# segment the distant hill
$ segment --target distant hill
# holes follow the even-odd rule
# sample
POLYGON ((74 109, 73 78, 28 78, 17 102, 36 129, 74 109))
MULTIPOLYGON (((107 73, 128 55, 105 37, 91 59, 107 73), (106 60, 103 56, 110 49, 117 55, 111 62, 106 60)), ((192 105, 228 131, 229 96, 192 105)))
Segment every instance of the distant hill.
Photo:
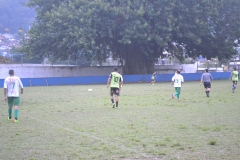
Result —
POLYGON ((20 26, 24 30, 28 30, 29 28, 32 24, 34 20, 36 15, 35 10, 34 10, 22 5, 22 3, 25 3, 29 1, 27 0, 0 0, 0 33, 9 33, 13 34, 18 32, 20 26))

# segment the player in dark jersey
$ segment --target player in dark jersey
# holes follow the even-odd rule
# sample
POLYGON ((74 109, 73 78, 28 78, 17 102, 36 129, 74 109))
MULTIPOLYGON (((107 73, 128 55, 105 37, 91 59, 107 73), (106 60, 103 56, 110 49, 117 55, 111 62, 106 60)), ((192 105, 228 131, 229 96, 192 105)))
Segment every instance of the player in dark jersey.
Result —
POLYGON ((202 74, 200 85, 201 87, 202 82, 204 84, 205 92, 206 92, 206 96, 209 97, 210 92, 211 88, 211 83, 213 80, 213 78, 211 74, 209 72, 208 74, 208 69, 205 69, 205 73, 202 74))

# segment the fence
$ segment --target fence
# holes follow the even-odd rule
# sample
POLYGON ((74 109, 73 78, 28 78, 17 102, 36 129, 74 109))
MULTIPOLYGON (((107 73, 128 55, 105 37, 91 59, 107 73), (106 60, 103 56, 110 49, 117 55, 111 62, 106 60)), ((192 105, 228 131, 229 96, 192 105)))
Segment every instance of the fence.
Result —
MULTIPOLYGON (((25 87, 38 86, 48 86, 69 85, 81 85, 102 84, 106 84, 107 82, 108 76, 81 76, 77 77, 60 77, 40 78, 21 78, 22 82, 25 87)), ((151 74, 146 74, 148 75, 123 75, 124 83, 146 83, 151 81, 151 74)), ((181 74, 183 75, 185 81, 200 81, 200 80, 202 73, 185 73, 181 74)), ((213 75, 214 80, 218 80, 227 79, 230 77, 230 72, 212 72, 212 77, 213 75)), ((157 74, 156 82, 170 82, 173 75, 174 74, 157 74)), ((0 84, 4 84, 4 79, 0 79, 0 84)))

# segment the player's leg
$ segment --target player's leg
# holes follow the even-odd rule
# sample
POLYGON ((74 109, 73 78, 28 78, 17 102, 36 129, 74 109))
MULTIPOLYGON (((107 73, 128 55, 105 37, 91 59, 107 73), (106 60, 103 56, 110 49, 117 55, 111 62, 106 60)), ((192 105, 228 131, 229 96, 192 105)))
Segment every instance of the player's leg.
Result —
POLYGON ((208 97, 209 96, 208 93, 208 83, 206 82, 204 82, 204 86, 206 95, 208 97))
POLYGON ((114 98, 113 96, 114 90, 113 88, 110 88, 110 99, 112 103, 113 109, 115 107, 114 98))
POLYGON ((175 92, 176 93, 172 94, 172 99, 174 99, 175 95, 176 97, 178 93, 177 88, 176 86, 175 88, 175 92))
POLYGON ((177 96, 179 102, 180 100, 181 87, 177 87, 177 96))
POLYGON ((119 94, 119 89, 116 89, 115 95, 116 107, 117 108, 118 107, 119 97, 118 98, 119 94))
POLYGON ((110 88, 110 99, 112 103, 113 105, 114 103, 113 92, 113 88, 110 88))
POLYGON ((19 107, 18 106, 14 106, 14 114, 15 120, 14 121, 15 123, 19 122, 18 119, 18 115, 19 111, 18 113, 19 109, 18 110, 19 107))
POLYGON ((151 79, 151 83, 149 84, 153 85, 154 81, 154 79, 151 79))
POLYGON ((155 83, 155 78, 153 81, 153 86, 155 83))
POLYGON ((9 97, 7 98, 8 100, 8 120, 11 120, 12 116, 12 111, 13 101, 13 97, 9 97))
POLYGON ((235 91, 237 86, 237 81, 235 81, 235 91))
POLYGON ((233 82, 232 88, 233 94, 236 88, 236 81, 233 81, 233 82))
POLYGON ((208 83, 207 90, 207 96, 208 98, 211 90, 211 83, 208 83))
POLYGON ((119 100, 118 95, 115 95, 116 107, 117 109, 118 105, 119 100))
POLYGON ((210 93, 209 88, 207 88, 206 93, 207 97, 209 97, 209 91, 210 93))
POLYGON ((18 119, 19 110, 20 102, 20 98, 19 97, 15 97, 13 98, 14 112, 14 116, 15 120, 14 121, 15 123, 19 122, 18 119))
POLYGON ((12 106, 9 106, 8 109, 8 120, 10 121, 12 117, 12 106))
POLYGON ((205 81, 204 84, 205 92, 207 95, 207 87, 205 81))

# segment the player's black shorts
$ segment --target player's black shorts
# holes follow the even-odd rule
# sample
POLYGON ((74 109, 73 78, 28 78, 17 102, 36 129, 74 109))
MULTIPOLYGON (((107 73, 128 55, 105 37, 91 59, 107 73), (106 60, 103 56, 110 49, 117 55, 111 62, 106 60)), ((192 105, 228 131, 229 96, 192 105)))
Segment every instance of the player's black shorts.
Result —
POLYGON ((119 88, 111 87, 110 90, 110 95, 113 96, 113 94, 120 96, 119 95, 119 88))
POLYGON ((209 82, 204 82, 204 87, 207 88, 211 88, 211 83, 209 82))

